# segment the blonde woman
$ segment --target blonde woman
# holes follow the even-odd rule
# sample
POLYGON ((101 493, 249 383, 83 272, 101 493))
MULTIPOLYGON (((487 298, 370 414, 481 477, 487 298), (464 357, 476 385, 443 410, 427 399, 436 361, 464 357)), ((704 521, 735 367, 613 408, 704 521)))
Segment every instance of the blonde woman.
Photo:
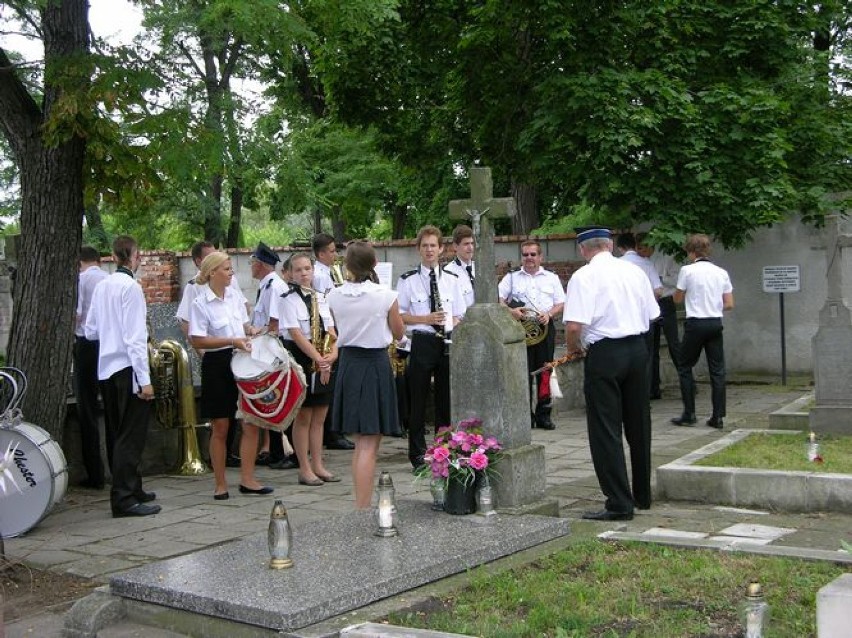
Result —
POLYGON ((336 342, 325 355, 320 352, 320 344, 311 342, 313 331, 317 329, 323 339, 327 333, 336 338, 333 322, 323 294, 314 294, 311 285, 314 273, 313 265, 310 255, 306 253, 296 253, 289 260, 290 289, 279 298, 279 331, 285 345, 303 369, 309 385, 306 398, 296 417, 293 430, 293 446, 299 462, 300 473, 298 480, 301 485, 320 486, 327 482, 339 482, 339 478, 325 468, 322 457, 324 422, 332 394, 332 367, 337 357, 336 342), (314 303, 318 304, 316 312, 320 326, 313 326, 314 303))
MULTIPOLYGON (((226 471, 227 434, 231 420, 235 415, 238 397, 238 391, 230 366, 233 350, 251 351, 251 342, 247 335, 251 331, 244 303, 229 286, 234 271, 229 256, 219 251, 211 253, 204 258, 196 282, 200 287, 190 309, 189 335, 192 346, 204 351, 201 366, 202 387, 201 398, 201 417, 211 419, 210 456, 215 479, 214 500, 225 500, 229 498, 226 471)), ((243 423, 240 447, 241 458, 239 491, 244 494, 263 495, 273 493, 273 488, 260 485, 254 474, 258 437, 258 427, 243 423)))
POLYGON ((337 328, 340 359, 332 409, 333 431, 354 437, 355 444, 352 465, 356 509, 370 508, 377 455, 382 435, 401 435, 397 406, 396 392, 387 349, 393 339, 402 339, 405 327, 400 315, 396 292, 375 282, 376 255, 371 245, 361 240, 348 244, 345 261, 350 280, 328 293, 328 303, 337 328))

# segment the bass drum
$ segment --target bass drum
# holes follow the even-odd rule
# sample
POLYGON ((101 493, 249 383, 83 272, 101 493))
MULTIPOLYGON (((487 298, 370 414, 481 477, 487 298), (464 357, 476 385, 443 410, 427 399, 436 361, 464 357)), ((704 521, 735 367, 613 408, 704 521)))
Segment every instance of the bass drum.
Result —
POLYGON ((0 428, 0 454, 5 454, 10 445, 15 449, 11 466, 9 470, 20 491, 10 484, 8 476, 4 477, 6 488, 5 493, 0 493, 0 535, 5 538, 20 536, 37 525, 66 494, 68 480, 66 459, 61 448, 44 429, 30 423, 21 423, 14 427, 7 429, 0 428))

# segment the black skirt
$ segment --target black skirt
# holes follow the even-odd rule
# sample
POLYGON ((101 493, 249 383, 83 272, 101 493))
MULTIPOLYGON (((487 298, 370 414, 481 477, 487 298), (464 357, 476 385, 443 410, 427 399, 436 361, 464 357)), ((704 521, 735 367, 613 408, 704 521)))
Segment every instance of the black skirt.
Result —
POLYGON ((317 387, 321 385, 319 379, 319 374, 315 374, 312 370, 312 366, 313 362, 309 356, 303 352, 293 340, 283 340, 284 345, 303 370, 308 388, 302 407, 328 406, 331 403, 336 374, 333 373, 328 384, 320 389, 320 391, 314 391, 315 383, 317 387), (316 375, 316 380, 314 385, 314 378, 316 375))
POLYGON ((398 414, 396 391, 387 349, 383 348, 368 349, 353 347, 344 347, 340 349, 339 365, 332 409, 332 431, 347 434, 378 434, 394 436, 401 436, 401 431, 398 414))
POLYGON ((238 390, 230 365, 233 351, 229 349, 204 352, 201 363, 201 396, 200 405, 201 417, 209 419, 228 418, 233 418, 237 412, 238 390))

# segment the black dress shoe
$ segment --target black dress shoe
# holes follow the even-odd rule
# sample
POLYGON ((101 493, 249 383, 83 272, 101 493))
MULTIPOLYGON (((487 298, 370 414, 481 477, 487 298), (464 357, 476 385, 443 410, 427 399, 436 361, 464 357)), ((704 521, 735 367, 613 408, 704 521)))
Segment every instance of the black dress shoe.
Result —
POLYGON ((140 503, 145 503, 150 502, 156 499, 156 492, 147 492, 143 491, 135 495, 137 499, 140 503))
POLYGON ((679 417, 673 418, 669 421, 673 424, 679 426, 691 426, 697 423, 697 418, 693 415, 684 414, 679 417))
POLYGON ((543 420, 537 423, 536 427, 539 429, 550 430, 555 430, 556 428, 555 424, 549 419, 543 420))
POLYGON ((299 468, 299 463, 294 454, 281 460, 269 464, 268 468, 278 470, 295 469, 299 468))
POLYGON ((713 417, 706 422, 707 426, 717 429, 723 429, 723 419, 713 417))
POLYGON ((123 510, 113 510, 112 515, 114 518, 129 517, 138 517, 154 515, 161 511, 161 507, 158 505, 147 505, 142 503, 138 503, 123 510))
POLYGON ((269 465, 270 459, 269 452, 263 451, 258 454, 255 461, 255 466, 264 466, 269 465))
POLYGON ((225 492, 216 494, 213 495, 214 500, 228 500, 229 498, 229 492, 225 492))
POLYGON ((255 489, 246 487, 242 485, 239 485, 239 491, 241 494, 260 495, 266 495, 270 494, 274 492, 274 488, 267 486, 263 486, 259 488, 255 489))
POLYGON ((619 512, 607 510, 606 509, 596 512, 588 512, 583 514, 582 518, 587 520, 608 521, 612 521, 633 520, 633 512, 619 512))
POLYGON ((329 440, 325 445, 326 449, 339 450, 355 450, 355 444, 344 436, 340 436, 336 438, 329 440))
POLYGON ((229 454, 226 459, 226 467, 236 468, 240 467, 241 463, 241 459, 237 456, 229 454))

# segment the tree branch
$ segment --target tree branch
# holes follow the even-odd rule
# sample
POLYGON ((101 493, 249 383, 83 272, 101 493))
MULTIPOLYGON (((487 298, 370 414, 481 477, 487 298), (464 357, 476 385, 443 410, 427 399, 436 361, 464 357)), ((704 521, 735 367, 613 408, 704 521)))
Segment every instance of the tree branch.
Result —
POLYGON ((191 53, 182 41, 178 41, 177 45, 179 49, 184 55, 200 78, 204 81, 206 80, 206 75, 198 65, 195 60, 191 53))
POLYGON ((221 85, 223 88, 229 83, 230 78, 241 55, 240 50, 242 48, 244 41, 242 37, 238 37, 228 48, 229 55, 226 66, 222 71, 221 78, 221 85))
POLYGON ((18 158, 22 157, 26 139, 36 134, 42 118, 41 110, 18 76, 4 49, 0 46, 0 126, 13 151, 18 158))

